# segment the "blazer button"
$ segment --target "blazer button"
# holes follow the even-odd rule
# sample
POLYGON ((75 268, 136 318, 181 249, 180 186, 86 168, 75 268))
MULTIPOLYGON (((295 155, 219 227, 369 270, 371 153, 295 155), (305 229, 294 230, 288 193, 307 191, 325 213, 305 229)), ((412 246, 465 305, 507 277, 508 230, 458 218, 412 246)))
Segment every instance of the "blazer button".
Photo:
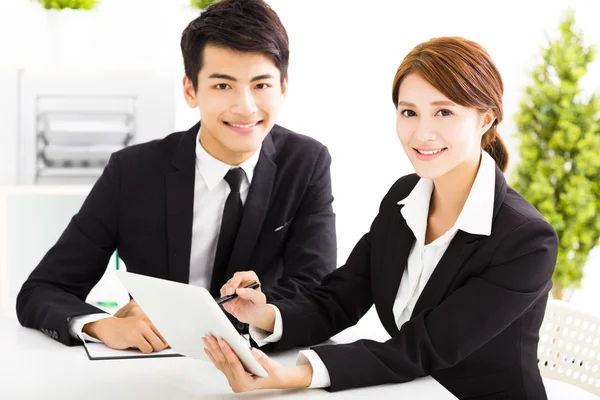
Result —
POLYGON ((245 324, 241 323, 238 323, 237 325, 237 329, 240 331, 244 329, 245 328, 245 324))
POLYGON ((53 336, 52 334, 53 339, 58 340, 58 334, 57 332, 53 332, 53 336))

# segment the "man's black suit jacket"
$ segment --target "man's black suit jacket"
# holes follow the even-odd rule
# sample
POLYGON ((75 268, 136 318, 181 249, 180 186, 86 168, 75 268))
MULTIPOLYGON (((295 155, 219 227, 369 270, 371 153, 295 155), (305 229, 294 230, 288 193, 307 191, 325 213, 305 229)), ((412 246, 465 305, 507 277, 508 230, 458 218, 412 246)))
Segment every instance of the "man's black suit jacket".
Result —
POLYGON ((474 235, 459 231, 436 267, 419 298, 410 319, 398 329, 393 314, 393 306, 410 251, 415 239, 400 211, 399 201, 407 197, 420 178, 412 174, 397 181, 381 203, 380 210, 369 231, 357 244, 345 264, 325 278, 318 289, 294 299, 273 302, 282 313, 283 336, 280 342, 266 346, 266 350, 280 350, 296 346, 308 346, 320 343, 355 323, 374 304, 379 316, 391 339, 383 343, 367 340, 341 345, 324 345, 313 348, 329 370, 332 391, 356 387, 405 382, 430 374, 460 399, 545 399, 546 395, 537 364, 538 334, 543 317, 557 256, 558 240, 555 230, 526 200, 508 186, 500 170, 496 168, 496 178, 493 221, 491 236, 474 235))
MULTIPOLYGON (((48 252, 23 285, 17 299, 17 313, 21 325, 39 330, 67 345, 79 344, 68 334, 69 318, 101 311, 83 300, 103 275, 110 257, 116 249, 130 272, 186 283, 189 279, 193 215, 197 125, 186 132, 176 132, 163 139, 132 146, 115 153, 78 212, 72 219, 58 241, 48 252)), ((318 284, 325 275, 335 269, 337 252, 330 170, 331 157, 326 147, 315 140, 275 125, 264 141, 244 208, 243 215, 224 283, 237 271, 254 270, 260 278, 264 292, 270 300, 289 298, 318 284)), ((243 330, 242 325, 236 323, 237 330, 243 330)))

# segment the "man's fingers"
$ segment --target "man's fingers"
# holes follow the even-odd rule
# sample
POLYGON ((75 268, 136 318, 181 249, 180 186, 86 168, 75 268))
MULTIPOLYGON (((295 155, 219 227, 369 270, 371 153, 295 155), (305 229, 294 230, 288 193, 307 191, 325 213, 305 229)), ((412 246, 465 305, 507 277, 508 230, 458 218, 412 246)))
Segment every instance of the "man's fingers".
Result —
POLYGON ((147 342, 152 346, 152 351, 159 351, 163 350, 166 346, 159 336, 155 333, 150 324, 144 324, 142 327, 142 333, 147 342))
POLYGON ((162 335, 160 333, 156 327, 150 322, 150 327, 152 330, 159 338, 163 343, 166 349, 169 345, 162 335))
POLYGON ((125 305, 125 306, 119 309, 114 315, 114 317, 120 318, 124 315, 125 315, 127 310, 128 305, 125 305))
POLYGON ((148 342, 144 336, 141 333, 136 341, 135 346, 136 347, 143 353, 148 354, 152 353, 153 349, 153 346, 148 342))
POLYGON ((142 315, 144 313, 143 312, 134 299, 132 299, 124 306, 115 312, 114 316, 118 318, 124 318, 130 316, 138 315, 142 315))

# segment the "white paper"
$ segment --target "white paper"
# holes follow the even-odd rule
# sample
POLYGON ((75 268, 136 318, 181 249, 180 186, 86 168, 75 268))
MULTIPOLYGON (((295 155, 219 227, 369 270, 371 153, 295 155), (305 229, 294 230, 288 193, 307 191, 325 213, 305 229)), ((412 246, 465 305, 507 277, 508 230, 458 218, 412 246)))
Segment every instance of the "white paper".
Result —
POLYGON ((84 340, 84 346, 87 351, 88 357, 92 360, 120 359, 125 358, 135 358, 158 357, 165 357, 180 356, 179 354, 170 348, 157 352, 146 354, 136 349, 118 350, 112 349, 102 343, 86 342, 84 340))

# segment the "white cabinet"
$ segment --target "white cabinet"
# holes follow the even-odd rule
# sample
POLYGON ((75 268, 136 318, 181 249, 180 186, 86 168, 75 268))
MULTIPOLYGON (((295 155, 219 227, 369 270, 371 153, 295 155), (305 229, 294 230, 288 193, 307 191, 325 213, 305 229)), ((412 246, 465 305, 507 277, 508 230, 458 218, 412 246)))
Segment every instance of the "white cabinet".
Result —
MULTIPOLYGON (((130 145, 161 138, 174 131, 175 100, 172 74, 153 71, 124 70, 114 71, 86 69, 47 69, 0 70, 0 315, 14 315, 16 296, 22 284, 44 255, 56 241, 72 217, 79 209, 89 190, 102 171, 112 153, 130 145)), ((111 267, 86 299, 93 304, 102 301, 117 302, 120 306, 129 299, 111 267)), ((115 266, 114 255, 110 265, 115 266)))
POLYGON ((36 169, 34 179, 34 183, 59 183, 94 182, 108 163, 111 154, 126 147, 135 139, 137 113, 135 96, 51 95, 41 95, 36 98, 36 169))
POLYGON ((174 130, 175 101, 172 75, 146 71, 133 71, 55 70, 46 69, 42 71, 24 69, 19 75, 17 134, 17 147, 18 165, 16 182, 20 184, 91 184, 97 179, 112 153, 126 146, 164 137, 174 130))

